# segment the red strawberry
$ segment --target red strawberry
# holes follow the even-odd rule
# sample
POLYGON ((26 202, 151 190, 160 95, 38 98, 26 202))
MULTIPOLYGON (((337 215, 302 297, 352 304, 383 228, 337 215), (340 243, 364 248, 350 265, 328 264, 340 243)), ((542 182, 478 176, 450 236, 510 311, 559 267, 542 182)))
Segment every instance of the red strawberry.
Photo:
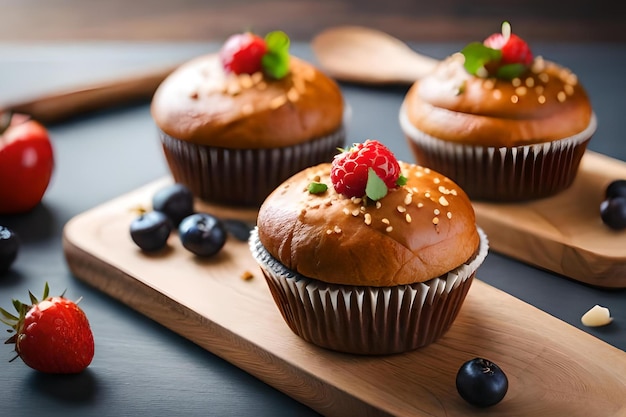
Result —
POLYGON ((219 55, 224 68, 236 74, 244 74, 242 73, 252 74, 262 70, 262 59, 267 50, 267 45, 264 39, 256 35, 249 32, 236 34, 229 37, 220 50, 219 55))
POLYGON ((511 28, 507 21, 502 24, 502 33, 495 33, 489 36, 483 43, 484 45, 493 49, 501 50, 502 54, 501 61, 502 64, 513 64, 518 63, 529 66, 533 59, 533 55, 527 43, 518 36, 511 33, 511 28))
POLYGON ((2 321, 12 327, 16 333, 4 343, 15 343, 15 350, 24 363, 33 369, 46 373, 78 373, 85 369, 92 361, 94 354, 94 339, 88 320, 84 312, 72 301, 61 296, 48 297, 49 289, 46 283, 41 302, 29 292, 31 305, 26 305, 14 299, 13 303, 19 314, 18 318, 1 308, 2 321))
POLYGON ((363 143, 355 144, 349 149, 335 156, 332 162, 330 178, 336 191, 348 197, 362 197, 366 195, 366 190, 370 168, 384 183, 388 189, 396 188, 401 174, 398 162, 393 154, 388 148, 378 141, 368 139, 363 143))

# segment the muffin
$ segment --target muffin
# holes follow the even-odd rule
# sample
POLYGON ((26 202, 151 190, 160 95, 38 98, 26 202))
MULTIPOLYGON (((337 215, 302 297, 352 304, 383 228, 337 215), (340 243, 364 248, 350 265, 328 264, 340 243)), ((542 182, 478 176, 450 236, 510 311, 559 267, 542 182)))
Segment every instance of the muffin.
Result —
POLYGON ((260 207, 256 227, 250 238, 251 252, 260 266, 274 300, 289 328, 303 339, 321 347, 346 353, 376 355, 405 352, 433 343, 445 334, 455 319, 470 287, 477 269, 487 255, 488 243, 485 234, 475 225, 475 215, 468 197, 458 185, 439 173, 417 165, 396 161, 391 152, 378 141, 369 140, 335 156, 332 163, 323 163, 297 173, 272 192, 260 207))
POLYGON ((565 67, 533 55, 525 41, 510 32, 510 26, 505 22, 502 34, 494 34, 481 43, 473 43, 442 61, 430 74, 414 83, 405 96, 399 115, 400 123, 417 163, 435 169, 458 183, 472 199, 504 202, 531 200, 551 196, 569 187, 575 178, 580 161, 596 128, 596 120, 588 95, 574 73, 565 67))
POLYGON ((329 160, 345 142, 344 101, 339 86, 310 63, 289 54, 289 38, 282 32, 273 32, 262 38, 251 33, 237 34, 228 39, 219 52, 198 57, 182 65, 167 77, 156 90, 151 105, 151 114, 158 129, 164 153, 174 180, 188 186, 196 196, 207 202, 232 206, 258 207, 267 195, 283 181, 303 168, 329 160))

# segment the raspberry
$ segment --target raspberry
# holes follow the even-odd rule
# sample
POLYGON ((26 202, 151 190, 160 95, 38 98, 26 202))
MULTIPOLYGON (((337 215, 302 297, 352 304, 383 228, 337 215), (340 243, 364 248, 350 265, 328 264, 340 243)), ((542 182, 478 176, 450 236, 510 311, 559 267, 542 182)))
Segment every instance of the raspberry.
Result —
POLYGON ((502 33, 494 33, 484 40, 483 44, 488 47, 494 49, 501 50, 502 53, 501 64, 513 64, 518 63, 529 66, 533 59, 533 55, 527 43, 517 35, 510 33, 511 29, 509 24, 505 22, 502 27, 502 33))
POLYGON ((355 144, 349 149, 335 156, 332 162, 331 171, 330 175, 332 184, 337 192, 347 197, 361 197, 365 196, 368 179, 368 174, 369 168, 372 168, 376 175, 384 182, 388 189, 392 189, 397 187, 397 182, 401 173, 399 164, 392 152, 379 141, 367 139, 364 143, 355 144))
POLYGON ((244 74, 242 73, 252 74, 262 70, 262 59, 267 50, 267 46, 264 39, 247 31, 246 33, 236 34, 229 37, 220 50, 219 55, 223 66, 226 71, 230 71, 236 74, 244 74))

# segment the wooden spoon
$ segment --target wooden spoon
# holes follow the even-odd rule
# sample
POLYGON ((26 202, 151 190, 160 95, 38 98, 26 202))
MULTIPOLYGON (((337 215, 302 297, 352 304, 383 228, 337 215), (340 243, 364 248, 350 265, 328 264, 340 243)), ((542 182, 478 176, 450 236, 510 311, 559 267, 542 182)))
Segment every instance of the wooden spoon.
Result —
POLYGON ((329 76, 341 81, 371 84, 411 84, 432 70, 439 61, 431 57, 425 56, 411 49, 407 44, 392 36, 377 30, 356 26, 342 26, 325 30, 312 39, 312 48, 321 66, 329 76))

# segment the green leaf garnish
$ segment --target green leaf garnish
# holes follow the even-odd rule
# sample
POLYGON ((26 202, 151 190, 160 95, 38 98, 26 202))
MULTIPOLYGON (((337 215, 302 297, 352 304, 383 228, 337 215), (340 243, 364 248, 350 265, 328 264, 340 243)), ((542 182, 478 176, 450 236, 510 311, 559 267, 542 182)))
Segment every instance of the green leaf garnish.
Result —
POLYGON ((502 56, 502 51, 490 48, 479 42, 472 42, 463 48, 461 51, 465 58, 464 66, 467 72, 473 75, 475 75, 490 62, 499 62, 502 56))
POLYGON ((289 54, 290 40, 287 34, 281 31, 274 31, 269 33, 265 36, 265 40, 267 47, 267 51, 262 58, 262 64, 265 74, 273 78, 278 79, 282 78, 289 73, 289 54))
POLYGON ((396 185, 398 186, 402 186, 406 185, 406 184, 408 180, 404 175, 400 174, 397 180, 396 181, 396 185))
POLYGON ((519 77, 527 70, 527 66, 523 64, 519 63, 510 64, 504 65, 498 68, 496 72, 496 77, 498 78, 510 80, 519 77))
POLYGON ((319 194, 323 193, 327 191, 328 187, 326 184, 318 182, 312 182, 308 185, 307 189, 309 193, 314 194, 319 194))
POLYGON ((368 168, 368 177, 366 187, 366 196, 372 200, 375 201, 379 200, 387 195, 388 191, 387 185, 385 183, 375 172, 372 168, 368 168))

